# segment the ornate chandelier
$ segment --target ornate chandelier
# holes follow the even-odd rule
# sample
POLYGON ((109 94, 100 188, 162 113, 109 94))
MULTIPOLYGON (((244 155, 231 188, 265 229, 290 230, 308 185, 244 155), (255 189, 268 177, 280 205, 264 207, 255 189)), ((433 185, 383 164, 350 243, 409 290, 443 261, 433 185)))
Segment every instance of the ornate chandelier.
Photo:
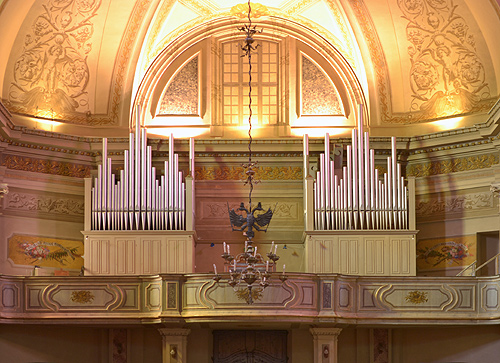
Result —
MULTIPOLYGON (((248 123, 249 127, 248 134, 249 138, 248 149, 249 156, 248 163, 242 165, 245 169, 246 178, 243 185, 249 185, 249 196, 248 209, 243 202, 237 210, 240 214, 233 209, 228 210, 232 231, 241 231, 246 238, 244 252, 234 256, 230 254, 230 246, 223 242, 223 252, 221 256, 229 268, 229 277, 228 284, 237 292, 238 296, 245 299, 248 304, 252 304, 257 299, 262 296, 262 292, 270 283, 271 271, 275 269, 276 263, 280 258, 277 254, 278 245, 272 242, 270 252, 266 254, 268 259, 265 263, 261 253, 257 253, 257 247, 253 245, 254 230, 266 232, 273 215, 271 208, 263 213, 255 214, 264 211, 259 201, 256 207, 252 207, 252 195, 254 184, 259 183, 255 179, 255 172, 254 168, 257 162, 252 162, 252 82, 252 70, 251 57, 258 47, 253 45, 254 41, 253 36, 259 32, 252 24, 251 17, 251 4, 248 0, 248 23, 238 29, 245 33, 245 42, 241 48, 248 60, 249 68, 249 95, 249 112, 248 123)), ((213 279, 218 283, 223 276, 217 273, 216 265, 214 264, 215 275, 213 279)), ((285 274, 285 265, 283 265, 283 272, 279 278, 283 283, 287 278, 285 274)))

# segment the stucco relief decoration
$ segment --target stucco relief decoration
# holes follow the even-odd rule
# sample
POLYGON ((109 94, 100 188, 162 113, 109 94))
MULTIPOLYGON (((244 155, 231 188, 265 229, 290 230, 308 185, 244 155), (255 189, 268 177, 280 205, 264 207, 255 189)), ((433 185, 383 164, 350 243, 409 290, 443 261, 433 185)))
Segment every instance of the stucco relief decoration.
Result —
POLYGON ((416 214, 420 217, 426 217, 448 213, 461 213, 467 210, 475 210, 493 207, 493 196, 489 193, 473 193, 475 194, 470 194, 449 198, 440 199, 440 198, 435 199, 418 201, 416 207, 416 214))
POLYGON ((101 0, 49 0, 43 6, 44 11, 33 21, 30 33, 25 36, 23 52, 16 61, 13 71, 14 79, 9 91, 9 100, 17 111, 24 112, 47 118, 57 119, 69 113, 89 111, 87 87, 89 78, 88 55, 92 49, 91 39, 94 32, 92 20, 96 15, 101 4, 101 0))
POLYGON ((412 96, 410 111, 414 112, 418 111, 422 113, 420 118, 437 118, 466 113, 473 111, 480 101, 491 97, 488 85, 485 81, 485 72, 483 64, 476 51, 474 38, 465 19, 458 14, 459 6, 452 0, 398 0, 399 7, 408 23, 406 27, 407 39, 411 44, 408 48, 411 63, 410 76, 410 81, 412 96))
MULTIPOLYGON (((283 218, 281 219, 297 218, 297 214, 296 212, 297 208, 295 203, 286 203, 279 202, 275 203, 261 203, 264 210, 271 208, 273 211, 273 218, 283 218)), ((227 218, 228 214, 228 210, 235 209, 239 208, 240 204, 238 203, 233 203, 229 204, 223 203, 208 203, 204 205, 203 218, 227 218)))
POLYGON ((84 216, 84 203, 83 201, 66 198, 57 198, 37 196, 30 194, 12 193, 8 197, 6 203, 6 209, 49 213, 76 216, 84 216))

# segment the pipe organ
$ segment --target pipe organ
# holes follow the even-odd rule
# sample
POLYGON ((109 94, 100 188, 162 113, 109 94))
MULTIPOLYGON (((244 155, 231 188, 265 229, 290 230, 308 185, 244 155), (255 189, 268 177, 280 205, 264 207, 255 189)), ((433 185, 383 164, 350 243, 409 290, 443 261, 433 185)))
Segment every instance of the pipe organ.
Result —
POLYGON ((314 185, 314 230, 387 230, 408 229, 408 190, 404 178, 401 174, 401 165, 397 163, 396 144, 395 136, 391 138, 391 155, 387 159, 387 172, 380 176, 379 170, 375 168, 375 161, 374 150, 369 147, 370 143, 368 132, 363 132, 363 127, 361 121, 359 128, 352 130, 352 144, 347 146, 346 154, 347 162, 345 166, 341 166, 341 173, 336 173, 336 165, 330 157, 330 144, 329 135, 325 134, 325 152, 320 154, 319 168, 314 185))
MULTIPOLYGON (((141 129, 138 121, 134 133, 130 133, 129 142, 129 150, 124 150, 124 166, 118 176, 112 173, 112 161, 107 156, 107 139, 103 139, 102 164, 98 165, 98 176, 94 179, 91 191, 91 230, 183 230, 187 227, 185 221, 186 203, 186 189, 182 171, 179 170, 179 163, 178 154, 174 153, 174 139, 172 134, 169 139, 169 146, 168 161, 164 161, 162 175, 152 164, 152 151, 151 146, 147 146, 147 134, 145 129, 141 129)), ((193 170, 194 155, 194 139, 190 139, 190 166, 193 170)))
POLYGON ((191 273, 195 272, 194 255, 195 242, 194 219, 194 139, 189 140, 189 173, 185 176, 179 168, 179 156, 174 151, 174 136, 169 137, 168 160, 162 162, 161 168, 157 169, 153 164, 151 146, 147 146, 147 134, 145 129, 141 129, 139 119, 137 119, 135 133, 130 133, 128 150, 124 151, 124 167, 115 175, 112 171, 112 160, 108 157, 107 140, 103 139, 102 162, 98 167, 96 178, 85 178, 85 201, 84 260, 85 275, 136 275, 170 273, 191 273))
POLYGON ((391 152, 386 162, 387 170, 381 176, 375 165, 375 152, 370 147, 369 133, 363 131, 363 121, 359 120, 357 129, 352 129, 352 143, 346 146, 344 156, 346 161, 331 160, 329 135, 325 134, 324 152, 320 153, 318 170, 314 178, 309 173, 309 154, 308 135, 304 136, 304 242, 306 254, 306 271, 313 273, 334 273, 363 276, 416 276, 416 243, 415 204, 415 178, 405 180, 402 175, 401 165, 397 162, 396 139, 391 137, 391 152), (335 161, 343 164, 335 166, 335 161))

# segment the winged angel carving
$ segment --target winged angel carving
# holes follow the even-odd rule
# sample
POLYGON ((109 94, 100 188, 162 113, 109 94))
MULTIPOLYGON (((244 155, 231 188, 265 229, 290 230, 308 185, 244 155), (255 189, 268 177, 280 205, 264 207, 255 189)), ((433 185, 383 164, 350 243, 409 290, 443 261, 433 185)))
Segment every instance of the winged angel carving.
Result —
POLYGON ((243 201, 237 210, 246 212, 246 217, 237 213, 234 209, 229 210, 229 206, 228 205, 229 215, 231 226, 233 231, 244 231, 248 228, 246 232, 246 236, 250 239, 254 237, 254 228, 258 231, 267 231, 267 227, 269 224, 273 215, 273 212, 270 207, 266 212, 255 216, 255 212, 264 210, 262 207, 260 201, 254 209, 250 211, 245 208, 243 201))

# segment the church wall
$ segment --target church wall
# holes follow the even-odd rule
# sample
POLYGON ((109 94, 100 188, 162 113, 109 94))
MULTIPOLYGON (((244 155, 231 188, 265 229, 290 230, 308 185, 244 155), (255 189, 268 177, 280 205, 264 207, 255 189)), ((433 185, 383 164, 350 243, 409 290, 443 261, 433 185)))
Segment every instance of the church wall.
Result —
MULTIPOLYGON (((102 362, 162 363, 162 339, 156 326, 120 327, 106 328, 82 326, 0 324, 0 349, 2 353, 1 362, 6 363, 29 362, 68 362, 77 363, 102 362)), ((384 362, 379 358, 385 355, 390 363, 496 362, 500 345, 500 333, 496 325, 484 326, 372 328, 368 327, 344 327, 338 337, 338 363, 355 363, 384 362), (377 331, 386 333, 385 338, 377 338, 377 331)), ((192 327, 187 340, 187 363, 211 363, 213 355, 213 331, 209 328, 192 327)), ((288 329, 288 355, 290 363, 313 363, 313 338, 308 328, 288 329)))
MULTIPOLYGON (((416 202, 417 240, 417 274, 423 276, 454 276, 467 266, 477 260, 479 265, 485 261, 486 255, 479 256, 481 247, 480 234, 498 231, 500 225, 498 200, 490 189, 490 185, 494 184, 499 171, 497 152, 492 144, 486 141, 481 143, 471 143, 467 145, 458 143, 451 146, 428 145, 432 146, 422 152, 416 152, 409 157, 406 174, 416 176, 416 202)), ((457 139, 457 135, 450 140, 457 139)), ((492 253, 488 258, 496 254, 492 253)))
POLYGON ((21 325, 0 324, 0 350, 2 356, 0 360, 5 363, 30 362, 72 362, 77 363, 100 362, 107 362, 108 354, 108 340, 107 329, 72 326, 21 325))
POLYGON ((404 328, 398 328, 392 329, 392 363, 418 363, 422 362, 431 363, 454 362, 494 362, 498 361, 498 353, 500 350, 500 333, 497 325, 492 326, 443 327, 431 328, 426 327, 404 328))
POLYGON ((311 360, 314 354, 313 349, 313 343, 312 336, 308 329, 302 329, 293 329, 289 331, 288 340, 289 363, 296 363, 307 362, 311 360))
POLYGON ((188 336, 187 355, 188 355, 187 360, 188 363, 212 363, 213 349, 213 337, 211 329, 203 328, 196 329, 192 329, 188 336))
POLYGON ((355 363, 370 362, 370 329, 366 328, 352 328, 348 327, 343 329, 338 337, 338 362, 350 362, 355 363))
MULTIPOLYGON (((53 275, 55 270, 63 269, 72 274, 78 274, 83 264, 83 237, 81 233, 83 229, 84 206, 83 195, 83 178, 58 175, 50 175, 40 172, 36 172, 37 169, 45 170, 46 166, 42 166, 34 159, 23 161, 14 156, 5 156, 4 160, 11 168, 6 169, 3 181, 9 185, 9 192, 0 201, 2 208, 0 212, 0 236, 2 243, 0 250, 0 271, 5 274, 20 275, 31 275, 35 266, 41 267, 38 271, 40 275, 53 275), (27 170, 15 170, 16 167, 22 167, 27 170)), ((53 171, 66 169, 55 162, 53 171)))
POLYGON ((114 328, 107 328, 80 326, 54 325, 28 325, 0 324, 0 349, 1 355, 0 359, 3 363, 36 362, 106 363, 111 362, 156 363, 160 363, 162 359, 162 352, 161 337, 156 327, 114 328))

